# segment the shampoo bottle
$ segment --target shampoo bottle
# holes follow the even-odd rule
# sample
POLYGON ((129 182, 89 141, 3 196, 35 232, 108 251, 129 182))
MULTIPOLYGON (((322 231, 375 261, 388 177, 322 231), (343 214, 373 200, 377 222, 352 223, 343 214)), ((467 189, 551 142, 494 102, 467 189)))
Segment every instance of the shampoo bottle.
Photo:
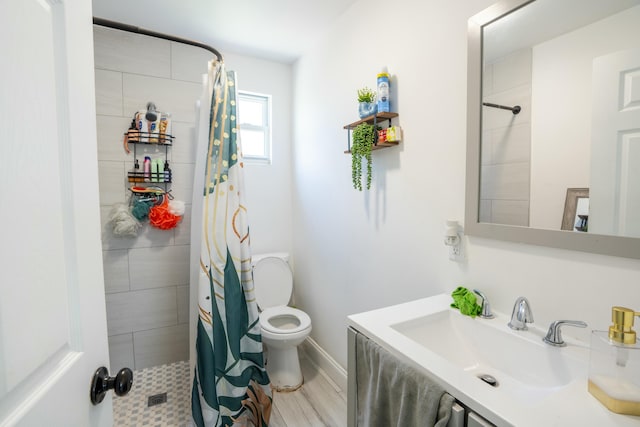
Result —
POLYGON ((377 112, 390 112, 390 85, 389 74, 384 70, 377 75, 377 92, 378 96, 377 101, 377 112))
POLYGON ((143 163, 143 170, 144 182, 150 182, 151 180, 151 160, 149 156, 145 156, 143 163))
POLYGON ((633 327, 635 316, 640 316, 640 312, 623 307, 613 306, 612 311, 612 324, 608 331, 592 331, 591 342, 588 387, 588 391, 610 410, 616 413, 634 415, 640 415, 640 350, 633 327))

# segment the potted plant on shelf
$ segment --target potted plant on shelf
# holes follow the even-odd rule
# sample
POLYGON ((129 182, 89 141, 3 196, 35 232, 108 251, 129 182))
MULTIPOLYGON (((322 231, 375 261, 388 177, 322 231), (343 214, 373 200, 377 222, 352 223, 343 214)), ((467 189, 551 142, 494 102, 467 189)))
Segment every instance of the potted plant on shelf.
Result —
POLYGON ((365 158, 367 162, 367 181, 366 188, 370 190, 372 167, 371 151, 377 134, 375 127, 371 124, 366 123, 362 123, 352 130, 352 144, 351 148, 352 160, 352 181, 355 189, 362 191, 362 159, 365 158))
POLYGON ((359 106, 359 116, 361 119, 371 115, 375 114, 377 110, 376 97, 376 92, 368 87, 367 86, 357 90, 359 106))

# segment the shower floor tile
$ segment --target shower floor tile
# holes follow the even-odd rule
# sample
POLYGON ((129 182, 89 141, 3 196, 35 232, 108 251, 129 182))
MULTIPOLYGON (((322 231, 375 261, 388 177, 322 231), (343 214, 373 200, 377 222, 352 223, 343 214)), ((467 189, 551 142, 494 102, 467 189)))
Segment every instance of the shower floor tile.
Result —
POLYGON ((122 397, 114 396, 113 400, 114 414, 114 426, 145 427, 189 427, 191 410, 190 403, 190 374, 188 360, 174 363, 134 371, 134 381, 132 389, 128 395, 122 397), (149 407, 149 397, 159 395, 166 392, 166 402, 149 407))

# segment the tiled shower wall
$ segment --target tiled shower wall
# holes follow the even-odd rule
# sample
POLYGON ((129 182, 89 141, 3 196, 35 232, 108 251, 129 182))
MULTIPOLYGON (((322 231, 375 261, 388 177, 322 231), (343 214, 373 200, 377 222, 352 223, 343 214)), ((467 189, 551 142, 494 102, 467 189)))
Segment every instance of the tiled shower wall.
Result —
POLYGON ((480 221, 502 224, 525 226, 529 226, 531 139, 531 106, 532 58, 531 49, 523 49, 484 65, 483 101, 498 104, 510 106, 520 105, 522 109, 520 113, 515 115, 508 111, 483 106, 482 165, 480 199, 480 221))
MULTIPOLYGON (((196 103, 202 92, 202 77, 213 54, 202 49, 160 39, 94 26, 94 39, 98 148, 103 255, 110 357, 112 371, 124 366, 137 369, 189 359, 188 302, 190 218, 196 139, 195 135, 196 103), (108 216, 113 204, 128 202, 128 185, 125 174, 133 168, 133 152, 127 156, 123 147, 123 134, 127 130, 136 111, 145 109, 148 101, 154 101, 158 110, 172 113, 174 142, 167 154, 173 174, 172 193, 175 198, 186 202, 186 213, 182 222, 173 230, 163 231, 145 224, 135 238, 114 236, 108 223, 108 216)), ((162 158, 165 150, 150 146, 136 146, 139 160, 141 150, 162 158)))

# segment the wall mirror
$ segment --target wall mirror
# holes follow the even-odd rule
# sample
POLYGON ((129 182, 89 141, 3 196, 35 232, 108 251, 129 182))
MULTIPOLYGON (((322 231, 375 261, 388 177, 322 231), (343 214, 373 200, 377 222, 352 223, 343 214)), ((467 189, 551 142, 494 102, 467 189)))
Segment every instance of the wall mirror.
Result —
POLYGON ((640 24, 640 0, 504 0, 469 19, 467 134, 467 157, 465 234, 640 259, 640 24), (564 225, 570 188, 586 190, 589 198, 581 197, 578 227, 568 228, 564 225))

